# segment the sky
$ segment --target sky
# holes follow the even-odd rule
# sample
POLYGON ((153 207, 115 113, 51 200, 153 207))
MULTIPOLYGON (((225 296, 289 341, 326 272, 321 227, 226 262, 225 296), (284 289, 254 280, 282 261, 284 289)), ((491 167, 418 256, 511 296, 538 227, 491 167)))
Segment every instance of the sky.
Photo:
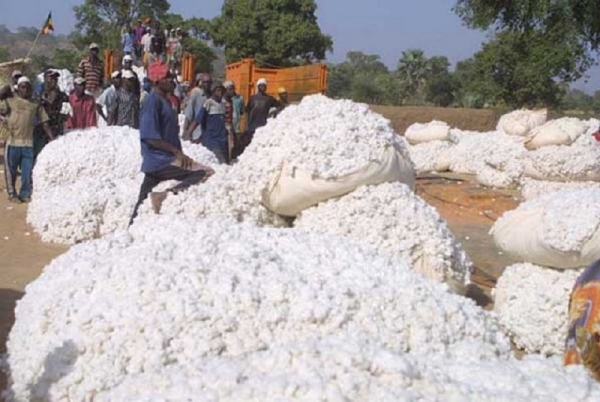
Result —
MULTIPOLYGON (((391 69, 395 68, 403 50, 414 48, 422 49, 428 57, 439 55, 447 56, 452 63, 471 57, 486 39, 486 33, 466 28, 452 10, 454 0, 403 1, 399 0, 317 0, 318 9, 317 14, 319 24, 323 32, 332 36, 334 44, 333 52, 327 56, 328 60, 334 62, 343 61, 347 52, 354 50, 380 55, 384 63, 391 69)), ((83 2, 76 0, 0 0, 0 10, 11 10, 0 15, 0 23, 13 30, 21 26, 42 26, 48 11, 52 11, 56 32, 67 34, 74 28, 75 20, 72 8, 83 2)), ((172 12, 181 14, 185 17, 196 17, 211 18, 219 14, 223 0, 170 0, 172 12)), ((578 82, 573 86, 591 93, 600 88, 600 67, 588 71, 589 79, 578 82)))

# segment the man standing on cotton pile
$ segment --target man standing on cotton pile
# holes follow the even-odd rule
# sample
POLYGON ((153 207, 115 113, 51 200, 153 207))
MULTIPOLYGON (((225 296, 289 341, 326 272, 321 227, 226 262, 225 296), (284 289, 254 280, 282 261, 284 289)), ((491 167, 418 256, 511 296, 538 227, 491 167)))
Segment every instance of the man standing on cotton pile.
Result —
POLYGON ((6 188, 10 202, 30 202, 32 190, 32 183, 31 178, 34 160, 33 139, 34 128, 36 121, 40 124, 49 140, 55 139, 48 124, 49 119, 44 109, 39 106, 31 100, 32 92, 32 86, 30 80, 23 75, 17 82, 17 96, 0 101, 0 115, 7 123, 9 132, 4 156, 6 188), (21 186, 18 196, 15 188, 18 169, 21 171, 21 186))
POLYGON ((178 117, 168 99, 168 96, 175 88, 174 77, 170 72, 166 64, 158 62, 151 65, 148 70, 148 78, 154 83, 154 90, 145 98, 140 119, 140 133, 142 160, 141 170, 145 175, 140 190, 139 196, 130 221, 130 226, 137 215, 139 207, 146 199, 150 195, 154 212, 158 213, 163 202, 169 192, 176 193, 205 180, 214 173, 213 169, 195 162, 183 153, 179 133, 178 117), (167 192, 152 193, 153 189, 162 181, 176 180, 181 182, 167 192))
POLYGON ((121 75, 121 71, 116 71, 111 74, 111 86, 105 89, 102 94, 98 99, 96 105, 99 116, 106 122, 108 122, 108 118, 104 112, 104 107, 108 111, 112 106, 115 101, 117 92, 121 87, 122 82, 121 75))
POLYGON ((99 57, 99 46, 95 43, 89 44, 89 56, 83 59, 80 63, 77 69, 77 76, 84 78, 86 83, 86 91, 96 99, 101 95, 103 86, 103 77, 104 71, 103 64, 99 57))
POLYGON ((194 122, 195 118, 206 101, 211 96, 212 90, 212 78, 210 74, 201 73, 196 76, 196 86, 192 89, 186 102, 186 106, 184 112, 185 116, 184 131, 184 139, 194 141, 198 141, 202 134, 202 126, 198 125, 190 134, 190 137, 186 134, 190 132, 189 127, 194 122))
POLYGON ((108 125, 127 126, 137 129, 139 126, 139 113, 140 105, 138 96, 134 92, 134 82, 137 80, 131 71, 127 70, 123 70, 121 73, 122 87, 116 91, 115 100, 108 109, 108 125))
POLYGON ((69 96, 69 101, 71 108, 71 114, 65 124, 65 128, 70 129, 83 129, 97 126, 97 121, 96 106, 94 98, 85 92, 85 79, 81 77, 77 77, 74 81, 74 90, 69 96))
POLYGON ((130 71, 134 76, 135 77, 135 81, 133 82, 134 86, 134 90, 133 90, 137 97, 139 102, 139 100, 141 95, 141 86, 138 74, 133 70, 133 59, 131 55, 125 55, 122 62, 123 70, 124 71, 130 71))
POLYGON ((274 98, 266 93, 267 87, 267 83, 266 79, 262 78, 257 81, 258 92, 254 95, 250 97, 246 110, 248 114, 248 130, 247 128, 248 143, 252 138, 256 129, 257 129, 266 125, 270 110, 279 107, 279 102, 274 98))

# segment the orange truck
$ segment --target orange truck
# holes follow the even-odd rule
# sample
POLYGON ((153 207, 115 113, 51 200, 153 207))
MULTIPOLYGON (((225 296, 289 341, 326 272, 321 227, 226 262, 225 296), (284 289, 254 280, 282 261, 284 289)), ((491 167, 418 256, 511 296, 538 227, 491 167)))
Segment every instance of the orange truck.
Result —
POLYGON ((251 95, 256 92, 256 83, 260 78, 264 78, 268 81, 267 92, 277 98, 277 94, 278 88, 283 87, 287 90, 289 101, 294 102, 299 101, 306 95, 319 93, 324 94, 327 88, 328 70, 325 64, 320 63, 297 67, 275 69, 258 67, 254 59, 249 58, 226 66, 226 79, 235 82, 236 90, 247 101, 251 95))

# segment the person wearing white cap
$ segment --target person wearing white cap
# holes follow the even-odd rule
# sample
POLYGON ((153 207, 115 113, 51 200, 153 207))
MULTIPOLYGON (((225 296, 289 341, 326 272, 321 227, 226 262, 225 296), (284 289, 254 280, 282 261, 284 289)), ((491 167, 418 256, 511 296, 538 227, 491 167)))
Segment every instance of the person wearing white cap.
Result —
POLYGON ((85 78, 86 91, 96 99, 101 95, 104 82, 103 81, 104 68, 102 62, 99 57, 99 46, 95 43, 89 44, 89 55, 80 62, 78 66, 76 75, 85 78))
POLYGON ((250 97, 246 110, 248 114, 248 128, 246 134, 247 138, 246 140, 249 144, 255 132, 259 127, 266 125, 269 112, 272 108, 276 108, 279 106, 279 102, 274 98, 266 93, 267 87, 267 79, 262 78, 257 81, 257 93, 250 97))
POLYGON ((54 138, 48 123, 49 118, 44 109, 31 100, 32 92, 31 81, 25 76, 21 76, 17 81, 17 87, 16 96, 0 101, 0 116, 7 121, 9 130, 4 156, 6 188, 10 202, 30 202, 32 187, 31 178, 34 160, 33 136, 36 120, 40 124, 50 140, 54 138), (16 186, 17 173, 20 169, 21 173, 21 187, 17 195, 16 186))
POLYGON ((132 128, 139 128, 139 117, 140 105, 138 96, 134 92, 134 81, 137 79, 131 70, 121 70, 122 86, 116 92, 115 102, 111 104, 107 111, 108 111, 108 125, 124 126, 128 126, 132 128))
POLYGON ((76 77, 74 80, 74 90, 69 96, 69 101, 71 108, 71 113, 65 125, 66 129, 83 129, 97 126, 97 119, 96 106, 94 98, 85 92, 85 78, 81 77, 76 77))
POLYGON ((139 101, 141 94, 141 85, 138 74, 133 70, 133 57, 130 55, 125 55, 122 62, 123 70, 124 71, 128 71, 132 72, 135 77, 134 86, 134 92, 138 98, 139 101))
POLYGON ((110 108, 110 105, 115 102, 117 90, 121 87, 122 83, 121 75, 121 71, 114 71, 111 75, 111 85, 103 91, 103 92, 96 102, 96 106, 98 114, 105 122, 108 122, 108 118, 105 112, 110 108))

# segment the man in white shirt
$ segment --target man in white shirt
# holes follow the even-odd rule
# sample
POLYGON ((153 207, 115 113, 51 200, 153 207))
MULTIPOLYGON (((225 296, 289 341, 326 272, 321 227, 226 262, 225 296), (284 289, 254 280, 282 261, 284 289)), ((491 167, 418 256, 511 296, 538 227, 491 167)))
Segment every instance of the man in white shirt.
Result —
POLYGON ((116 71, 111 74, 111 81, 112 85, 104 90, 96 102, 97 111, 100 116, 105 121, 107 121, 107 116, 104 110, 109 110, 111 105, 115 101, 118 88, 120 88, 122 83, 120 71, 116 71))
POLYGON ((147 66, 149 62, 149 57, 151 52, 151 48, 153 36, 152 31, 150 27, 146 27, 146 32, 143 36, 141 40, 141 44, 143 47, 143 66, 147 66))

